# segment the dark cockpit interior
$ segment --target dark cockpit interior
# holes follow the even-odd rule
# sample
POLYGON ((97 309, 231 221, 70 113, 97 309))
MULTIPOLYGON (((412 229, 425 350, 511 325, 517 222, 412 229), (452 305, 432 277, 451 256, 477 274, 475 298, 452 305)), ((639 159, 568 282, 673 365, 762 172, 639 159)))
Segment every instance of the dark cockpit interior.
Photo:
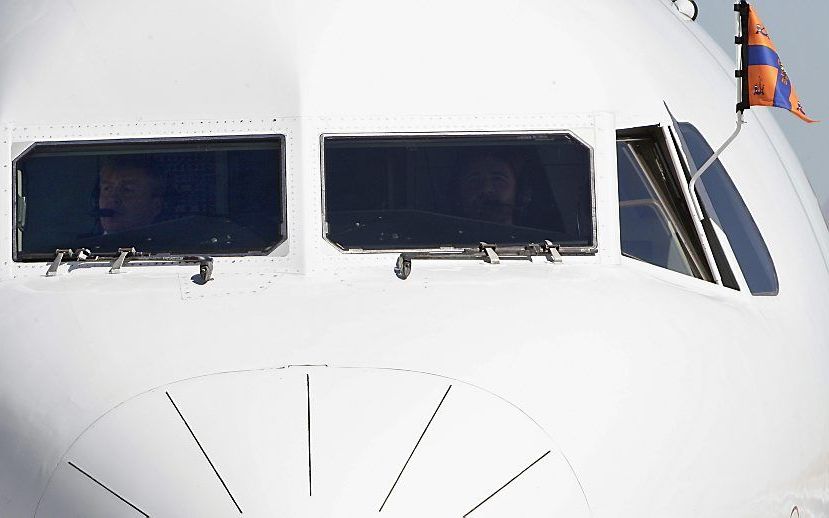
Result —
POLYGON ((246 138, 203 141, 168 141, 148 143, 125 143, 38 145, 17 161, 17 260, 35 260, 54 255, 57 249, 87 248, 93 253, 112 253, 123 247, 132 247, 144 253, 210 254, 219 255, 266 253, 283 240, 284 230, 282 173, 283 147, 281 138, 246 138))
POLYGON ((325 207, 328 239, 344 249, 423 249, 472 246, 481 243, 515 244, 551 241, 562 247, 589 248, 594 242, 592 176, 590 150, 568 134, 534 135, 353 137, 329 137, 324 140, 325 207))

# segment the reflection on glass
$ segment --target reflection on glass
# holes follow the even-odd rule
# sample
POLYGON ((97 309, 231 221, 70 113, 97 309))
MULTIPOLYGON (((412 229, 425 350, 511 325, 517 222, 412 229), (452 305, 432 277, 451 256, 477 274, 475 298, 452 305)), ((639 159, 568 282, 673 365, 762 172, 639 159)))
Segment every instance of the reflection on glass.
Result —
POLYGON ((691 241, 680 232, 682 214, 671 202, 668 186, 667 176, 662 174, 663 168, 659 167, 654 143, 646 140, 631 140, 617 143, 621 242, 622 252, 626 255, 668 269, 691 276, 701 277, 701 273, 684 241, 691 241))
POLYGON ((474 246, 481 242, 501 244, 524 244, 549 240, 561 246, 588 249, 594 245, 590 150, 567 135, 523 135, 518 136, 329 137, 325 139, 325 203, 328 239, 345 249, 403 249, 474 246))
POLYGON ((131 247, 145 253, 205 254, 226 255, 267 252, 283 239, 282 176, 282 144, 279 138, 252 138, 248 139, 221 139, 198 142, 177 140, 152 143, 97 143, 62 145, 39 145, 17 162, 19 198, 16 207, 18 213, 17 260, 35 260, 53 256, 56 249, 88 248, 94 253, 114 253, 118 248, 131 247))
MULTIPOLYGON (((697 187, 704 210, 726 234, 750 290, 753 295, 776 295, 779 290, 778 278, 774 264, 767 246, 749 210, 721 162, 717 160, 701 177, 697 187)), ((680 123, 679 127, 689 147, 695 164, 699 167, 713 155, 713 150, 699 131, 690 123, 680 123)))

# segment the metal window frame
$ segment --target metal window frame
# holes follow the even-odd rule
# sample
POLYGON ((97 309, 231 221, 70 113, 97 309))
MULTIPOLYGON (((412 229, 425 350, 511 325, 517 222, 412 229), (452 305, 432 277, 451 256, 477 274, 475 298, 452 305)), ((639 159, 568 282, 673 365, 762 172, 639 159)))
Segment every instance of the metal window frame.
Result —
POLYGON ((322 228, 322 238, 341 253, 348 254, 399 254, 405 252, 423 252, 442 251, 457 252, 464 251, 463 247, 404 248, 382 249, 364 249, 354 248, 346 249, 328 238, 328 227, 326 207, 325 152, 325 140, 335 138, 353 139, 366 138, 379 139, 388 138, 393 139, 418 138, 465 137, 500 138, 536 136, 567 136, 586 148, 589 154, 590 196, 591 207, 592 243, 585 247, 560 247, 559 252, 564 255, 595 255, 599 252, 595 168, 595 149, 573 132, 568 130, 525 130, 523 131, 438 131, 416 132, 367 132, 321 133, 319 139, 320 161, 321 203, 320 209, 322 228))
MULTIPOLYGON (((713 215, 707 210, 705 200, 713 207, 713 203, 710 199, 701 180, 697 185, 703 188, 692 194, 699 199, 701 209, 712 234, 711 240, 715 242, 722 260, 731 270, 728 274, 732 276, 735 283, 740 287, 742 282, 746 291, 753 297, 777 297, 780 293, 780 278, 772 252, 755 219, 748 204, 740 192, 724 164, 717 160, 720 164, 728 181, 732 186, 746 210, 768 255, 777 288, 774 292, 752 292, 735 252, 724 229, 715 224, 713 215), (718 231, 722 233, 722 237, 718 236, 714 226, 718 227, 718 231), (727 247, 730 251, 726 252, 727 247)), ((713 149, 709 141, 698 127, 690 121, 676 121, 676 125, 671 127, 675 134, 677 154, 682 150, 682 165, 687 179, 690 180, 691 174, 687 161, 693 161, 693 157, 686 153, 681 142, 685 140, 684 134, 679 126, 685 124, 697 133, 713 154, 713 149)))
MULTIPOLYGON (((707 221, 700 221, 695 212, 692 212, 692 219, 697 232, 701 236, 705 251, 706 257, 715 276, 716 283, 720 285, 741 292, 741 285, 736 280, 731 262, 727 259, 723 253, 720 239, 707 221)), ((688 181, 690 173, 682 151, 682 147, 679 142, 678 131, 673 123, 662 127, 662 133, 667 143, 667 148, 674 163, 675 173, 681 185, 682 191, 688 204, 693 210, 696 206, 694 196, 689 187, 688 181)))
POLYGON ((128 146, 162 144, 173 146, 177 144, 188 144, 263 141, 275 140, 280 144, 279 177, 282 219, 280 226, 281 238, 262 252, 230 253, 229 254, 211 253, 213 257, 243 257, 266 256, 270 254, 288 239, 287 210, 287 163, 286 134, 247 134, 245 135, 205 135, 176 137, 109 139, 42 141, 34 142, 12 160, 12 256, 13 262, 26 263, 50 261, 54 258, 54 254, 30 254, 25 258, 20 257, 17 222, 17 202, 18 192, 22 187, 18 181, 22 172, 18 168, 18 164, 39 149, 96 146, 128 146))
POLYGON ((673 210, 663 211, 672 227, 691 267, 699 272, 699 276, 695 275, 690 276, 718 285, 718 272, 709 251, 707 238, 694 222, 693 216, 687 198, 680 174, 677 170, 661 127, 656 126, 626 129, 617 131, 616 143, 623 142, 639 141, 652 142, 669 174, 673 175, 679 189, 683 194, 683 198, 677 199, 662 188, 655 185, 655 179, 648 167, 642 167, 641 158, 634 152, 635 158, 644 172, 650 188, 657 197, 660 203, 665 204, 665 196, 670 196, 679 214, 673 216, 673 210), (676 220, 676 216, 689 218, 684 224, 676 220), (696 236, 696 244, 690 241, 696 236))

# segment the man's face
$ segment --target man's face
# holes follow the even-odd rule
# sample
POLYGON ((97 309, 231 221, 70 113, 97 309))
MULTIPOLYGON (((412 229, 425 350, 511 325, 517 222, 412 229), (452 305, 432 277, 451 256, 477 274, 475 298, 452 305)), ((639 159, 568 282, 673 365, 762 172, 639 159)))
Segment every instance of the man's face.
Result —
POLYGON ((144 226, 151 224, 161 211, 163 203, 154 186, 152 176, 146 170, 138 168, 131 168, 115 170, 105 166, 100 172, 100 184, 99 207, 102 212, 100 219, 101 226, 105 232, 117 232, 144 226))
POLYGON ((473 161, 461 176, 459 187, 462 208, 464 216, 471 218, 505 224, 512 224, 514 211, 516 203, 517 183, 515 173, 509 164, 496 158, 484 157, 473 161))

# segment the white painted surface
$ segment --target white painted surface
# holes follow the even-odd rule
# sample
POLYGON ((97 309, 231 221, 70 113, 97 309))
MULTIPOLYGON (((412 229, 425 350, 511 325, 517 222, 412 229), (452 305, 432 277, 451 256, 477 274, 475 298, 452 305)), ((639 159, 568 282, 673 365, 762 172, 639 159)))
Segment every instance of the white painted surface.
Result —
MULTIPOLYGON (((242 513, 255 516, 368 516, 381 510, 386 516, 452 515, 499 516, 498 509, 510 509, 510 516, 535 516, 540 509, 569 516, 590 516, 584 496, 566 460, 546 433, 523 412, 496 396, 452 379, 401 371, 294 367, 232 373, 199 378, 156 389, 121 405, 97 421, 67 453, 65 458, 112 489, 149 516, 227 516, 242 513), (505 483, 532 465, 524 477, 498 492, 505 483), (311 410, 309 436, 308 406, 311 410)), ((111 501, 113 496, 87 479, 94 496, 85 501, 64 492, 67 485, 77 486, 78 469, 64 462, 50 485, 36 516, 112 516, 111 510, 97 510, 95 502, 111 501)), ((136 512, 123 502, 120 514, 136 512)))
MULTIPOLYGON (((502 408, 468 383, 495 394, 524 411, 569 459, 595 517, 702 516, 787 517, 795 504, 805 516, 829 516, 825 482, 829 468, 829 236, 796 158, 768 114, 752 110, 748 126, 722 159, 768 243, 782 286, 778 297, 754 297, 620 257, 614 129, 664 122, 663 99, 679 119, 693 122, 714 146, 733 130, 733 66, 700 29, 680 16, 667 1, 462 0, 413 4, 304 0, 238 4, 196 1, 121 3, 85 1, 7 3, 0 25, 0 119, 4 128, 0 208, 0 298, 0 516, 46 516, 88 504, 83 513, 113 516, 131 512, 67 468, 72 457, 88 459, 119 487, 167 515, 234 515, 195 451, 177 447, 188 439, 156 397, 175 388, 195 420, 205 423, 205 448, 218 454, 248 516, 290 509, 298 516, 334 516, 367 501, 410 450, 409 441, 439 392, 431 376, 395 376, 375 385, 368 370, 328 386, 332 412, 317 415, 329 440, 342 440, 342 450, 321 443, 318 462, 337 468, 320 474, 321 493, 306 501, 293 494, 281 504, 262 498, 272 481, 297 490, 305 480, 288 469, 269 470, 265 457, 283 454, 261 434, 281 421, 297 424, 296 387, 265 375, 195 378, 223 372, 282 368, 292 364, 327 364, 333 381, 348 367, 405 369, 457 379, 484 408, 502 408), (192 267, 131 268, 115 277, 98 268, 62 269, 57 278, 43 278, 46 265, 11 263, 10 164, 14 150, 32 141, 271 133, 287 136, 288 240, 278 257, 216 260, 215 281, 202 287, 191 284, 192 267), (565 258, 565 264, 416 262, 410 279, 402 283, 391 273, 396 254, 344 255, 321 238, 319 136, 324 133, 541 131, 570 130, 594 149, 600 252, 593 258, 565 258), (364 406, 333 403, 340 395, 377 386, 394 417, 368 443, 358 425, 371 422, 364 406), (352 457, 366 446, 378 460, 376 473, 352 457), (355 493, 348 493, 335 470, 354 470, 355 493), (152 486, 163 479, 189 482, 176 499, 172 486, 152 486), (387 401, 401 383, 407 402, 398 406, 387 401), (166 467, 153 475, 156 458, 166 467)), ((491 434, 514 443, 488 450, 503 468, 524 463, 530 448, 521 416, 500 419, 484 434, 463 430, 473 416, 447 413, 445 442, 418 462, 444 465, 446 476, 491 434)), ((435 498, 400 492, 415 507, 388 512, 456 516, 455 494, 425 473, 419 476, 435 498)), ((535 516, 554 516, 531 495, 541 481, 527 477, 522 501, 535 516)), ((482 471, 458 484, 464 498, 480 492, 482 471)), ((492 516, 513 516, 493 502, 492 516)))
POLYGON ((829 224, 829 199, 828 199, 824 201, 822 205, 822 209, 825 221, 829 224))

